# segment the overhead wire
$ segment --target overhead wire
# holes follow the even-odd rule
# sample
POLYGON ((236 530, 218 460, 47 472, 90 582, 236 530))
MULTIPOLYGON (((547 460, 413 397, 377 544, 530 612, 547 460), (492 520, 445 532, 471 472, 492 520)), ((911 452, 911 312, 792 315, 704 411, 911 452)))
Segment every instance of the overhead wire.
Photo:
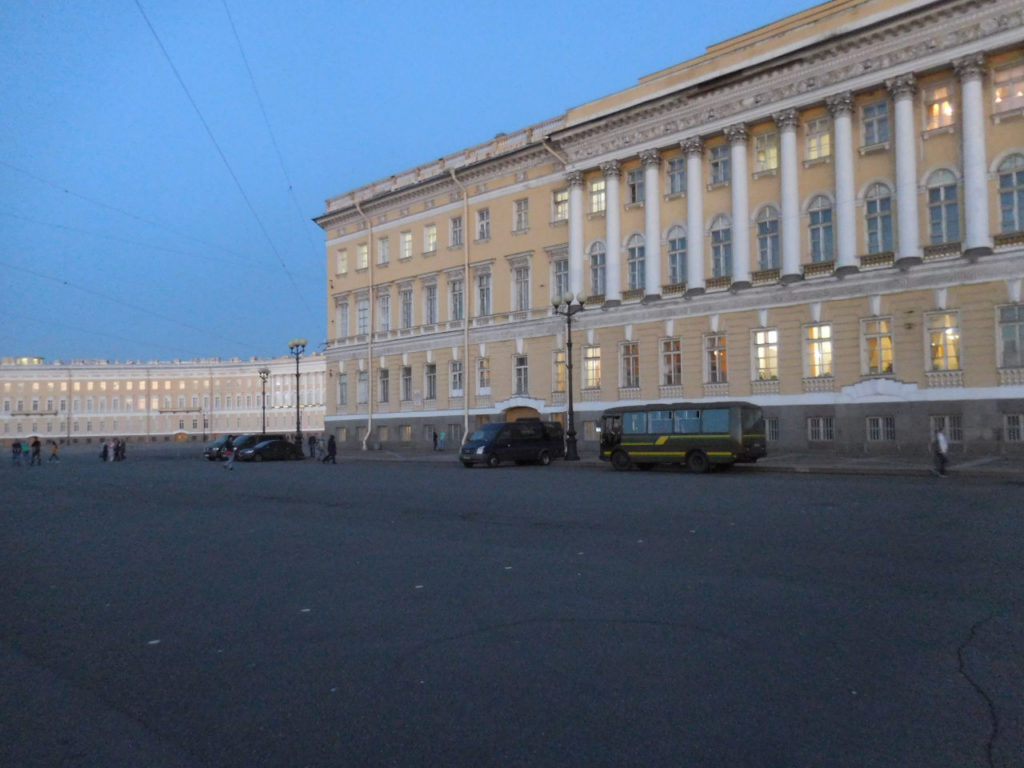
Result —
POLYGON ((257 223, 263 235, 291 284, 293 289, 314 322, 316 317, 299 286, 269 234, 263 221, 230 163, 174 62, 142 6, 140 0, 135 0, 135 4, 159 47, 179 84, 184 92, 233 181, 237 189, 257 223))

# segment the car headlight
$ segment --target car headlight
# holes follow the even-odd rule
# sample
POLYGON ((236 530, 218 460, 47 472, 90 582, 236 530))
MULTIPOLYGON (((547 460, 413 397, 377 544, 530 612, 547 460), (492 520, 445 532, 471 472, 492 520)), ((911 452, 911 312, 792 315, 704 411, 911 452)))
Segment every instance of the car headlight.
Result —
POLYGON ((476 454, 479 455, 483 455, 485 452, 485 446, 481 446, 476 449, 476 454))

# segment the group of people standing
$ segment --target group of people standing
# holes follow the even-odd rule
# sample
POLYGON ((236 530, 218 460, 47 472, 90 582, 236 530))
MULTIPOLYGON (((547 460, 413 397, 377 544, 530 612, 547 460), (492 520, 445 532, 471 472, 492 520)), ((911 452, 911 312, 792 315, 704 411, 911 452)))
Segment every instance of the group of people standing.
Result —
POLYGON ((126 444, 125 440, 115 439, 112 441, 105 441, 101 447, 100 457, 102 461, 121 461, 125 459, 126 448, 126 444))
POLYGON ((329 436, 326 442, 315 435, 310 435, 307 440, 309 454, 310 458, 315 458, 322 463, 329 463, 336 464, 337 447, 334 435, 329 436))
MULTIPOLYGON (((42 445, 38 437, 34 437, 31 442, 19 440, 12 441, 12 463, 18 467, 27 459, 28 466, 42 466, 41 450, 42 445)), ((49 440, 50 452, 49 462, 59 461, 58 445, 54 440, 49 440)))

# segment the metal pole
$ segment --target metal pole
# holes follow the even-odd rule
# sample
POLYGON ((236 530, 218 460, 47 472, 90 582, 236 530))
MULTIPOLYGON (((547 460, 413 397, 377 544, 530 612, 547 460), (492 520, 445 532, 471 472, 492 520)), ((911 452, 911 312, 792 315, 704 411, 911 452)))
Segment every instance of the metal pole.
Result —
POLYGON ((304 338, 297 338, 288 343, 291 354, 296 358, 296 377, 295 394, 296 416, 296 445, 301 453, 302 447, 301 418, 300 393, 300 359, 308 340, 304 338))
POLYGON ((266 435, 266 384, 270 371, 268 368, 262 368, 258 371, 262 384, 262 435, 266 435))
POLYGON ((579 460, 574 422, 573 379, 573 364, 572 321, 573 309, 571 303, 567 308, 566 318, 567 322, 567 347, 568 427, 566 435, 566 450, 565 461, 575 461, 579 460))

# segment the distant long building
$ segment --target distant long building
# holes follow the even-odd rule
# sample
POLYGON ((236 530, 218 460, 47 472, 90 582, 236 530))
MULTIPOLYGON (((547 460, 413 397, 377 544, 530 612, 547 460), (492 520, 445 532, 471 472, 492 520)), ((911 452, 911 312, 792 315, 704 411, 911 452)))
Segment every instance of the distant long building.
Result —
MULTIPOLYGON (((116 437, 134 441, 206 440, 223 433, 261 433, 265 414, 267 432, 294 434, 296 429, 296 360, 291 358, 133 362, 82 360, 49 363, 38 357, 0 358, 0 433, 6 440, 36 436, 74 444, 116 437)), ((300 358, 298 396, 302 433, 322 433, 326 379, 324 356, 317 354, 300 358)))
POLYGON ((479 423, 528 415, 565 420, 570 378, 581 437, 593 447, 601 410, 626 403, 743 399, 763 405, 774 449, 925 450, 936 428, 944 426, 955 448, 989 450, 1024 445, 1024 8, 1019 0, 834 0, 706 49, 705 55, 643 78, 634 86, 528 127, 329 199, 318 221, 326 236, 328 328, 325 429, 349 444, 423 442, 436 430, 456 441, 479 423), (574 316, 570 359, 566 319, 552 308, 551 298, 583 297, 585 309, 574 316))

